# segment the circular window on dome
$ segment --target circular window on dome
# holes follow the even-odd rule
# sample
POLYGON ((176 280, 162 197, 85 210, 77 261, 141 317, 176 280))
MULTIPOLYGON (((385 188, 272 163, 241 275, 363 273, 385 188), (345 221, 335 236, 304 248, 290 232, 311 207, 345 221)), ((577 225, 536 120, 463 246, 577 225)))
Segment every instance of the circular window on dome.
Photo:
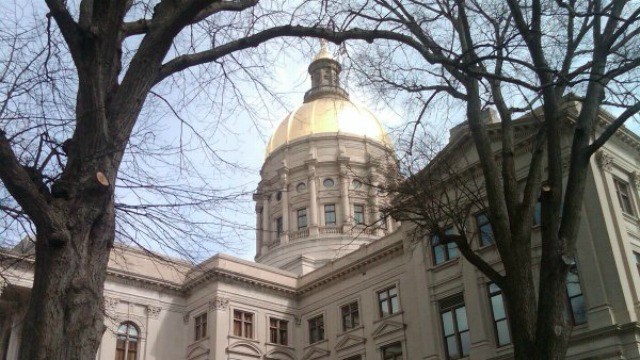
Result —
POLYGON ((352 181, 352 188, 355 189, 360 189, 362 187, 363 183, 360 181, 356 179, 352 181))
POLYGON ((301 193, 305 191, 306 189, 306 184, 303 182, 301 182, 297 184, 296 189, 298 193, 301 193))
POLYGON ((335 184, 333 179, 329 178, 325 178, 323 182, 323 186, 327 188, 331 188, 334 187, 335 184))
POLYGON ((280 191, 279 190, 276 194, 276 200, 279 201, 281 200, 282 196, 282 192, 280 191))

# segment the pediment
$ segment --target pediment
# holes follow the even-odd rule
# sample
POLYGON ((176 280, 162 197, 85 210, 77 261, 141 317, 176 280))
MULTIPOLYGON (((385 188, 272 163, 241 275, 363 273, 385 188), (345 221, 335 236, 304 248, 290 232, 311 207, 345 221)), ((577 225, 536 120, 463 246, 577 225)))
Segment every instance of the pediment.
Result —
POLYGON ((205 348, 201 346, 197 346, 189 351, 187 358, 189 360, 202 360, 207 359, 208 356, 210 352, 210 350, 205 348))
POLYGON ((399 331, 403 330, 405 326, 404 324, 396 321, 382 321, 379 325, 372 333, 372 338, 376 338, 399 331))
POLYGON ((330 355, 330 351, 326 350, 317 347, 313 347, 307 350, 302 358, 302 360, 307 360, 318 359, 322 358, 327 357, 330 355))
POLYGON ((229 353, 233 353, 258 358, 262 357, 262 352, 258 346, 251 342, 245 341, 240 341, 234 343, 227 347, 226 351, 229 353))
POLYGON ((295 356, 293 352, 287 349, 274 349, 270 351, 265 355, 265 359, 270 360, 295 360, 295 356))
POLYGON ((346 335, 341 338, 340 338, 336 344, 335 348, 338 352, 355 346, 362 345, 366 342, 365 338, 353 335, 346 335))

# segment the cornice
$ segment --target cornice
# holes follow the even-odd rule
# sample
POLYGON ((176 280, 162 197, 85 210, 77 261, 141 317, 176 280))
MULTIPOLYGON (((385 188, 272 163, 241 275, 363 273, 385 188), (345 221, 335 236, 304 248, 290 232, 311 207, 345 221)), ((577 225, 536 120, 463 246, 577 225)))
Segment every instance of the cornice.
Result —
POLYGON ((215 269, 210 269, 199 275, 195 278, 188 281, 183 285, 182 290, 187 292, 199 285, 212 280, 233 281, 271 290, 279 293, 283 293, 290 296, 297 293, 295 289, 287 286, 283 286, 274 282, 264 280, 232 272, 214 268, 215 269))
MULTIPOLYGON (((317 279, 311 281, 307 284, 300 286, 297 294, 302 295, 340 280, 355 272, 383 259, 402 254, 403 252, 403 241, 399 240, 390 245, 370 255, 332 271, 324 275, 317 279)), ((322 271, 322 268, 315 270, 316 271, 322 271)), ((313 272, 309 274, 310 276, 313 272)))

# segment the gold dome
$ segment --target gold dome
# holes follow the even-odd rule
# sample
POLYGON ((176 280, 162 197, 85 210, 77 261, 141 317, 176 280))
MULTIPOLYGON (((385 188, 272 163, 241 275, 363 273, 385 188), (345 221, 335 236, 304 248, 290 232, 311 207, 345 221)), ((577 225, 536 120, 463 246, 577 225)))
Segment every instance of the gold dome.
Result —
POLYGON ((303 104, 284 118, 269 141, 267 148, 267 156, 281 146, 306 136, 323 133, 335 133, 359 136, 374 140, 390 148, 392 144, 387 134, 378 120, 369 110, 346 99, 333 97, 322 97, 303 104))

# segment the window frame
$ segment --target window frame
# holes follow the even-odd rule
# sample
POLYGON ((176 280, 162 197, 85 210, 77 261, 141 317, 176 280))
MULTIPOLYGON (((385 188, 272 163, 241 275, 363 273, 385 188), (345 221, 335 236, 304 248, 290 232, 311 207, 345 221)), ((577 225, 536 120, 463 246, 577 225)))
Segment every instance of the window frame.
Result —
POLYGON ((490 219, 488 214, 486 211, 482 211, 475 214, 474 216, 476 224, 476 230, 478 235, 479 245, 481 248, 484 247, 489 246, 495 243, 495 239, 490 219), (485 241, 484 234, 489 234, 491 240, 485 241), (483 227, 488 227, 488 232, 483 231, 483 227), (483 217, 485 220, 481 222, 480 217, 483 217))
POLYGON ((324 220, 325 226, 333 226, 337 225, 337 220, 336 205, 335 203, 331 203, 329 204, 324 204, 323 208, 324 212, 324 220), (328 223, 327 218, 327 214, 333 214, 333 221, 328 223), (328 206, 329 207, 333 207, 333 211, 327 211, 328 206))
POLYGON ((388 344, 384 345, 380 347, 380 352, 382 360, 403 360, 404 358, 404 349, 402 343, 403 342, 397 341, 399 342, 395 342, 388 344), (400 351, 400 354, 385 354, 386 351, 390 349, 397 347, 398 347, 400 351))
POLYGON ((296 210, 297 222, 297 229, 300 230, 306 229, 308 226, 308 219, 307 208, 301 208, 296 210))
MULTIPOLYGON (((440 238, 436 233, 432 233, 429 240, 430 244, 432 258, 434 267, 452 260, 458 259, 460 256, 458 248, 456 242, 450 242, 446 244, 440 242, 440 238), (438 257, 436 253, 436 248, 440 247, 443 249, 444 259, 438 262, 438 257), (438 241, 434 244, 434 239, 438 241)), ((445 234, 450 234, 455 230, 453 226, 449 226, 444 229, 445 234)))
POLYGON ((565 294, 566 308, 567 310, 565 314, 572 325, 575 326, 586 324, 588 320, 586 312, 587 308, 586 303, 586 297, 584 296, 584 292, 581 285, 578 269, 576 265, 572 265, 568 271, 566 280, 565 289, 565 294), (579 309, 574 308, 572 300, 576 299, 581 297, 582 305, 582 309, 580 309, 584 314, 584 321, 577 321, 576 317, 576 313, 578 313, 579 309), (571 283, 569 278, 574 274, 577 281, 576 283, 579 293, 572 295, 570 293, 570 287, 571 283))
POLYGON ((130 354, 133 352, 133 359, 136 360, 139 358, 139 347, 141 340, 141 334, 140 327, 132 321, 125 321, 119 324, 116 333, 115 360, 126 360, 130 358, 130 354), (120 347, 121 336, 125 335, 124 336, 124 346, 122 349, 120 347), (131 337, 130 328, 133 328, 136 334, 135 336, 131 337), (123 326, 126 328, 123 334, 120 330, 123 326), (132 349, 130 346, 134 342, 133 351, 130 350, 132 349), (122 350, 122 354, 118 352, 122 350))
POLYGON ((361 326, 360 311, 360 306, 358 300, 355 300, 342 305, 339 308, 342 331, 345 332, 350 331, 357 328, 361 326), (347 312, 344 312, 346 308, 347 312))
POLYGON ((276 235, 277 239, 278 239, 282 236, 284 232, 284 228, 283 217, 281 216, 277 217, 276 217, 275 221, 276 235))
POLYGON ((378 310, 378 314, 380 318, 388 317, 401 312, 401 309, 399 295, 399 287, 397 283, 396 283, 376 291, 376 301, 378 310), (396 311, 394 311, 393 302, 395 298, 396 304, 396 311), (395 294, 390 294, 390 290, 395 290, 395 294), (386 295, 386 298, 381 298, 382 293, 386 295), (383 308, 386 308, 387 312, 385 313, 383 308))
POLYGON ((255 339, 256 315, 254 312, 244 310, 240 309, 234 309, 233 312, 232 322, 233 326, 233 335, 237 337, 248 339, 255 339), (236 314, 240 314, 240 318, 236 318, 236 314), (237 328, 236 327, 238 323, 241 327, 237 328), (248 315, 249 316, 249 320, 245 317, 248 315), (250 334, 246 333, 250 332, 250 334))
POLYGON ((636 213, 635 210, 631 185, 626 181, 618 177, 614 176, 613 179, 616 196, 618 199, 618 203, 620 208, 623 213, 634 217, 636 213))
POLYGON ((208 312, 203 312, 198 315, 194 316, 194 341, 198 341, 207 337, 208 335, 208 312))
POLYGON ((512 337, 508 309, 506 305, 506 299, 502 290, 496 283, 490 282, 487 286, 488 295, 495 337, 496 345, 497 347, 501 347, 506 346, 512 344, 512 337), (494 307, 493 298, 498 296, 502 297, 501 298, 502 304, 503 309, 504 317, 496 320, 496 312, 494 307), (505 322, 507 327, 508 342, 502 343, 500 339, 498 324, 500 322, 505 322), (494 287, 498 290, 492 290, 492 286, 496 286, 494 287))
POLYGON ((446 360, 455 360, 470 356, 468 351, 466 354, 464 351, 462 335, 466 333, 469 339, 469 352, 471 342, 470 339, 470 329, 468 321, 468 316, 466 310, 466 305, 463 293, 458 294, 439 301, 439 306, 440 324, 442 328, 441 334, 442 336, 446 360), (456 340, 456 349, 458 353, 458 357, 452 357, 449 352, 448 339, 452 337, 456 340), (463 308, 465 313, 466 329, 461 330, 459 329, 460 325, 458 317, 458 310, 463 308), (445 314, 451 313, 451 323, 453 333, 447 335, 445 323, 445 314))
POLYGON ((289 321, 287 320, 275 317, 269 317, 269 343, 276 344, 285 346, 289 346, 289 321), (273 325, 275 320, 276 326, 273 325), (275 342, 274 339, 274 334, 275 336, 275 342))
POLYGON ((325 340, 325 331, 324 314, 319 314, 308 318, 307 321, 309 341, 309 344, 317 343, 325 340), (314 330, 317 331, 317 335, 314 335, 314 330))
POLYGON ((366 221, 365 216, 365 205, 360 203, 354 203, 353 206, 353 213, 354 225, 365 225, 366 221), (357 209, 361 209, 361 211, 357 211, 357 209))

